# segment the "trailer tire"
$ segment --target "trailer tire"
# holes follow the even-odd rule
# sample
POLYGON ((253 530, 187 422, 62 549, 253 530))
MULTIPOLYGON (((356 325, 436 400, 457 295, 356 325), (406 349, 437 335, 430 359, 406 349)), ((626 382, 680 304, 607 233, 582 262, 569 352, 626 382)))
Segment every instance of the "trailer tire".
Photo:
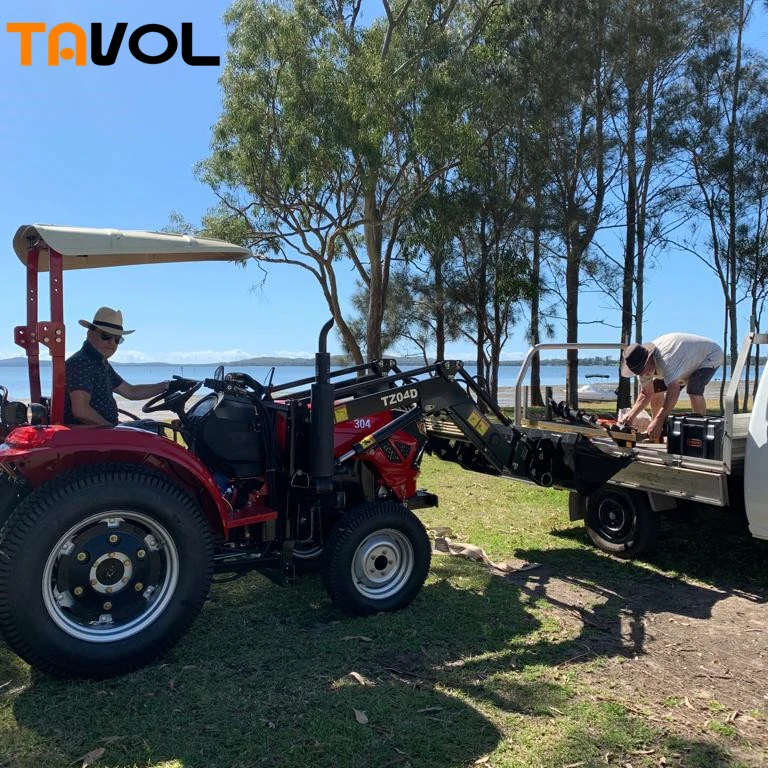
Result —
POLYGON ((585 525, 589 538, 601 550, 621 558, 628 559, 635 558, 652 550, 658 538, 660 525, 659 513, 650 508, 646 494, 638 491, 631 491, 611 486, 604 486, 586 498, 585 525))
POLYGON ((431 549, 429 539, 422 523, 407 507, 393 500, 366 503, 354 508, 341 519, 332 530, 326 545, 323 577, 326 588, 335 605, 349 615, 368 615, 381 611, 393 611, 407 606, 418 594, 427 576, 431 560, 431 549))
POLYGON ((149 663, 177 642, 197 616, 208 593, 212 573, 213 551, 211 529, 198 503, 163 474, 135 466, 105 465, 80 469, 56 479, 27 496, 10 516, 0 558, 0 631, 12 649, 38 670, 60 677, 103 678, 122 674, 149 663))

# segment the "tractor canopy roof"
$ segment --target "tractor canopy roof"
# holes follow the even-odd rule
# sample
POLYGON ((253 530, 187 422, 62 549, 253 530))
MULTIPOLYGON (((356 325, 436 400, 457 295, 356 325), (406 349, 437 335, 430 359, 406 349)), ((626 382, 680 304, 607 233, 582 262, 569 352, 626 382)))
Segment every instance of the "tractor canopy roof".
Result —
POLYGON ((39 252, 38 272, 49 271, 49 257, 51 249, 62 254, 62 269, 97 268, 143 264, 206 261, 222 261, 243 260, 252 256, 247 248, 219 240, 182 235, 136 230, 126 230, 33 224, 20 226, 13 239, 14 249, 18 257, 26 267, 29 250, 36 247, 39 252))

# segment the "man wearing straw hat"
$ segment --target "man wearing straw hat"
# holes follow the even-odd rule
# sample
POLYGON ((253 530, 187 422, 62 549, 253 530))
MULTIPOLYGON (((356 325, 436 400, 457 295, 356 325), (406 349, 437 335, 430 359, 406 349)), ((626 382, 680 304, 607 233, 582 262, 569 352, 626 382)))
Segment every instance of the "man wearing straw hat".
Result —
POLYGON ((699 415, 706 415, 705 388, 724 359, 723 352, 718 343, 706 337, 684 333, 670 333, 659 337, 649 344, 629 344, 622 352, 621 371, 622 376, 639 376, 641 391, 623 423, 630 426, 641 411, 650 404, 653 417, 647 430, 651 441, 659 441, 667 418, 678 401, 682 389, 686 386, 693 412, 699 415))
POLYGON ((127 335, 135 331, 123 329, 122 311, 104 307, 97 310, 92 321, 80 320, 80 324, 88 329, 86 339, 80 350, 66 360, 66 397, 64 419, 66 424, 114 426, 118 423, 118 407, 114 396, 115 392, 130 400, 145 400, 166 391, 175 391, 185 385, 183 380, 163 381, 158 383, 134 385, 128 383, 115 371, 108 361, 127 335))

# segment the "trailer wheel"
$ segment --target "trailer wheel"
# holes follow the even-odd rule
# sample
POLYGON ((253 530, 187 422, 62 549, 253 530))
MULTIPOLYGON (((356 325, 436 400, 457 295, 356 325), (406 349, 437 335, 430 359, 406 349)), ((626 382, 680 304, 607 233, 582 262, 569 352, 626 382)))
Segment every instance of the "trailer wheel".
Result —
POLYGON ((655 544, 659 533, 659 514, 650 508, 646 495, 640 492, 629 491, 611 486, 605 486, 587 497, 586 504, 585 524, 589 537, 599 549, 619 557, 628 559, 636 557, 651 550, 655 544))
POLYGON ((26 497, 12 514, 3 541, 0 563, 0 630, 13 650, 37 669, 57 676, 102 678, 131 671, 151 661, 177 642, 197 615, 209 590, 213 560, 212 532, 198 504, 164 475, 144 469, 114 465, 84 468, 56 479, 26 497))
POLYGON ((324 581, 332 601, 343 611, 352 615, 368 615, 380 611, 391 611, 407 606, 418 594, 428 574, 431 558, 430 542, 422 523, 407 507, 391 500, 367 503, 353 509, 340 520, 331 532, 325 550, 324 581))

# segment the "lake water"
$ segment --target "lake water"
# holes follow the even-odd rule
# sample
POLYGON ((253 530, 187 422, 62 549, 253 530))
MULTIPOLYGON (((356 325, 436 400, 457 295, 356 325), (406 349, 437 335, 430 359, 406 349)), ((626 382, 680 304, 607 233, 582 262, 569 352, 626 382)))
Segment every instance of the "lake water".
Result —
MULTIPOLYGON (((169 379, 174 375, 200 380, 214 377, 215 365, 123 365, 115 364, 115 368, 124 379, 132 384, 152 383, 169 379)), ((12 399, 29 399, 28 375, 26 366, 0 366, 0 383, 7 388, 12 399)), ((617 366, 580 366, 579 373, 580 383, 596 383, 601 387, 618 381, 617 366), (591 378, 595 374, 609 378, 591 378)), ((314 376, 314 366, 285 365, 276 368, 272 383, 285 383, 314 376)), ((564 386, 566 378, 566 366, 549 365, 541 367, 541 381, 544 386, 564 386)), ((499 371, 499 386, 504 387, 514 387, 520 369, 519 365, 502 365, 499 371)), ((225 371, 243 371, 262 383, 267 380, 270 370, 268 366, 247 366, 225 367, 225 371)), ((41 384, 44 395, 51 392, 51 365, 41 365, 41 384)), ((469 375, 475 376, 476 366, 467 365, 465 369, 469 375)))

